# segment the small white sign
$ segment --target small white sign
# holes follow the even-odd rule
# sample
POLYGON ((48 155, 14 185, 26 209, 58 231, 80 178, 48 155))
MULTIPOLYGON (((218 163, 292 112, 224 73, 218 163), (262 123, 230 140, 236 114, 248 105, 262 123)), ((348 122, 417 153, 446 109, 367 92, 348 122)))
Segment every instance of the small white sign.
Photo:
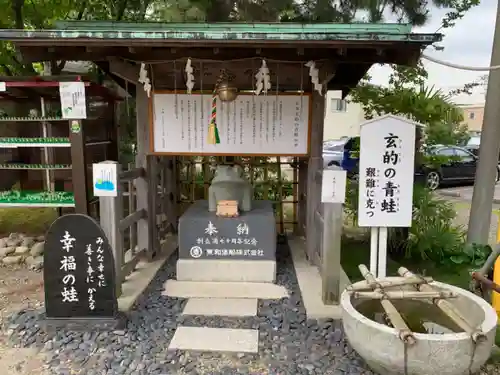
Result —
POLYGON ((5 92, 6 90, 6 83, 4 82, 0 82, 0 92, 5 92))
POLYGON ((93 186, 94 196, 113 197, 118 196, 117 186, 118 182, 117 169, 117 163, 113 161, 103 161, 105 162, 97 163, 93 164, 93 186))
POLYGON ((386 115, 362 124, 360 132, 359 190, 358 217, 358 223, 360 227, 410 227, 412 222, 413 185, 414 175, 415 137, 416 124, 404 118, 391 115, 386 115))
POLYGON ((61 106, 62 117, 66 119, 86 119, 86 105, 85 86, 84 82, 60 82, 59 86, 61 106))
POLYGON ((325 169, 323 171, 322 184, 321 197, 321 201, 325 203, 344 203, 346 194, 346 170, 325 169))

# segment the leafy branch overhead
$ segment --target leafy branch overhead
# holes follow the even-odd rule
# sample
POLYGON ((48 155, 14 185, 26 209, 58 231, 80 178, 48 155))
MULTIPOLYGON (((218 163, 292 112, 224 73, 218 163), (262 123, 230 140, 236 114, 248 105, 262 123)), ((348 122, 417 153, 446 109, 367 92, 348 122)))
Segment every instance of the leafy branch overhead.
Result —
POLYGON ((462 111, 450 101, 450 97, 434 87, 426 87, 424 83, 428 74, 420 63, 416 68, 411 68, 399 66, 392 66, 393 71, 390 77, 388 87, 373 85, 366 79, 361 82, 356 89, 351 92, 351 100, 361 104, 367 119, 383 114, 390 113, 403 116, 420 123, 427 125, 424 131, 427 144, 459 144, 467 140, 468 136, 466 126, 462 124, 463 118, 462 111))

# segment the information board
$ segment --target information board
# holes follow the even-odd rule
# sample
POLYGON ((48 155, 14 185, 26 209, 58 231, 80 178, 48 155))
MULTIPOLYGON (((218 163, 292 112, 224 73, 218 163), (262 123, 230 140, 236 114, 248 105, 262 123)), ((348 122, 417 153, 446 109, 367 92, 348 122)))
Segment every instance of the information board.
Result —
POLYGON ((227 103, 217 99, 216 120, 221 143, 215 145, 207 143, 212 98, 210 94, 196 94, 154 93, 152 99, 152 152, 159 154, 189 154, 198 155, 202 154, 259 155, 307 155, 309 142, 309 117, 310 95, 262 95, 240 94, 234 101, 227 103))

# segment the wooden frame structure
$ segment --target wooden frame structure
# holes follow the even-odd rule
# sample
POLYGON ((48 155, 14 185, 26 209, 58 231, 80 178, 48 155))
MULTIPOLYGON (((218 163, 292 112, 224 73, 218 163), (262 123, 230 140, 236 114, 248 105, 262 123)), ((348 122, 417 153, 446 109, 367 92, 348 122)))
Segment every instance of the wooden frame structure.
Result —
POLYGON ((5 85, 5 91, 0 92, 0 103, 8 102, 13 105, 0 107, 8 112, 6 116, 0 116, 0 122, 4 124, 13 124, 26 123, 25 126, 17 126, 15 138, 6 138, 0 123, 0 144, 11 150, 17 150, 18 158, 21 162, 2 164, 0 169, 19 172, 11 177, 19 180, 19 190, 43 190, 50 192, 72 192, 72 203, 53 202, 23 203, 5 203, 0 205, 7 207, 74 207, 75 213, 92 214, 96 199, 92 200, 90 194, 92 183, 89 177, 89 166, 94 162, 108 159, 115 160, 118 155, 117 125, 115 114, 115 103, 123 99, 111 90, 84 77, 72 75, 53 76, 0 77, 0 81, 5 85), (86 87, 86 99, 89 118, 82 120, 70 120, 62 118, 60 111, 59 84, 62 82, 83 81, 86 87), (32 152, 27 146, 42 149, 42 155, 39 162, 35 164, 39 157, 38 152, 32 152), (6 139, 19 141, 19 143, 5 144, 6 139), (35 175, 36 171, 43 172, 43 178, 35 175), (59 142, 48 143, 52 138, 59 142), (31 140, 31 144, 26 144, 25 139, 31 140), (37 128, 36 123, 41 124, 41 129, 37 128))
MULTIPOLYGON (((119 83, 125 82, 134 87, 137 113, 137 144, 136 167, 141 170, 141 176, 135 180, 137 211, 142 214, 134 214, 115 226, 122 226, 137 218, 137 249, 145 249, 151 255, 159 251, 160 228, 175 232, 179 214, 177 181, 180 155, 158 156, 150 153, 150 101, 139 80, 141 63, 149 68, 151 84, 155 90, 178 90, 185 87, 185 76, 183 68, 188 58, 192 59, 196 69, 195 77, 202 77, 203 84, 198 80, 193 90, 213 89, 222 68, 232 73, 232 84, 241 90, 253 90, 254 76, 264 58, 267 62, 273 84, 279 86, 277 91, 282 92, 301 90, 311 94, 309 154, 295 159, 294 164, 298 169, 297 199, 298 203, 297 221, 293 234, 306 237, 306 250, 309 260, 321 268, 323 278, 331 284, 339 277, 339 246, 322 246, 316 232, 318 211, 322 217, 324 229, 331 225, 332 207, 323 210, 320 200, 325 97, 314 89, 305 62, 314 61, 319 71, 319 80, 325 90, 340 90, 345 97, 374 63, 416 64, 423 48, 441 39, 440 34, 413 34, 409 25, 395 24, 249 24, 230 23, 206 24, 168 24, 76 21, 58 23, 55 30, 0 30, 0 40, 12 41, 26 62, 72 60, 77 55, 81 60, 92 61, 119 83), (330 258, 335 265, 324 264, 330 258), (325 252, 338 252, 333 257, 325 252)), ((334 233, 336 243, 340 244, 340 233, 334 233)), ((326 242, 332 233, 324 236, 326 242)))

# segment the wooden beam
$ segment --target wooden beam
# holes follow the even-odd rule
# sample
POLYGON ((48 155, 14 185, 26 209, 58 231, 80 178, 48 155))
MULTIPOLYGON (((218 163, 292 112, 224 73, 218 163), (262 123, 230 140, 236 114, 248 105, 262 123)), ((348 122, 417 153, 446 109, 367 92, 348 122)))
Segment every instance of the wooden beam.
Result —
POLYGON ((138 65, 131 63, 126 62, 121 60, 117 58, 109 58, 109 69, 111 73, 131 83, 136 84, 138 83, 139 74, 140 68, 138 65))
POLYGON ((135 168, 121 172, 119 178, 121 182, 127 181, 129 180, 133 180, 140 177, 144 177, 146 174, 144 168, 140 167, 136 168, 135 168))
POLYGON ((87 215, 89 214, 89 209, 88 172, 86 160, 86 150, 83 124, 81 120, 69 120, 69 138, 71 146, 72 181, 74 194, 75 208, 76 213, 87 215), (71 125, 76 122, 76 126, 71 125), (80 129, 78 130, 71 130, 73 129, 80 129))
MULTIPOLYGON (((184 60, 189 57, 193 60, 198 59, 224 61, 248 59, 263 59, 287 62, 302 62, 310 60, 318 61, 328 59, 335 61, 346 62, 396 63, 401 64, 408 63, 408 55, 401 52, 401 48, 386 43, 385 45, 357 44, 345 47, 346 53, 339 55, 337 47, 328 45, 298 49, 286 45, 258 48, 254 46, 245 48, 227 46, 216 48, 217 53, 214 52, 214 48, 206 45, 202 46, 181 46, 174 48, 166 46, 162 47, 133 47, 117 44, 105 46, 95 45, 90 48, 84 44, 61 45, 53 47, 41 46, 18 46, 24 62, 32 62, 58 60, 72 60, 77 56, 80 61, 104 61, 110 58, 126 59, 131 61, 142 62, 165 62, 177 60, 184 60)), ((411 61, 421 53, 418 49, 406 48, 411 56, 411 61)))
POLYGON ((316 176, 318 171, 323 168, 322 155, 323 136, 324 124, 325 97, 314 91, 312 98, 312 112, 310 145, 310 149, 307 172, 307 193, 306 197, 307 201, 306 206, 307 213, 306 220, 306 239, 307 253, 309 260, 317 266, 321 267, 320 259, 321 239, 317 238, 315 224, 315 214, 321 204, 320 200, 321 194, 321 181, 318 182, 316 176))
MULTIPOLYGON (((148 211, 148 203, 149 187, 148 180, 150 171, 147 170, 147 155, 149 151, 150 144, 149 137, 149 99, 143 90, 136 90, 136 101, 137 141, 136 168, 142 168, 146 170, 146 177, 141 177, 134 180, 136 191, 136 201, 137 203, 136 210, 143 210, 147 211, 147 216, 140 219, 137 223, 137 245, 139 249, 145 249, 149 250, 152 246, 149 242, 149 225, 155 225, 155 218, 154 213, 148 211)), ((157 192, 151 192, 152 195, 157 192)))
POLYGON ((139 220, 142 219, 147 218, 147 214, 146 210, 142 209, 134 212, 130 214, 126 217, 120 220, 119 223, 119 227, 120 231, 124 231, 139 220))

